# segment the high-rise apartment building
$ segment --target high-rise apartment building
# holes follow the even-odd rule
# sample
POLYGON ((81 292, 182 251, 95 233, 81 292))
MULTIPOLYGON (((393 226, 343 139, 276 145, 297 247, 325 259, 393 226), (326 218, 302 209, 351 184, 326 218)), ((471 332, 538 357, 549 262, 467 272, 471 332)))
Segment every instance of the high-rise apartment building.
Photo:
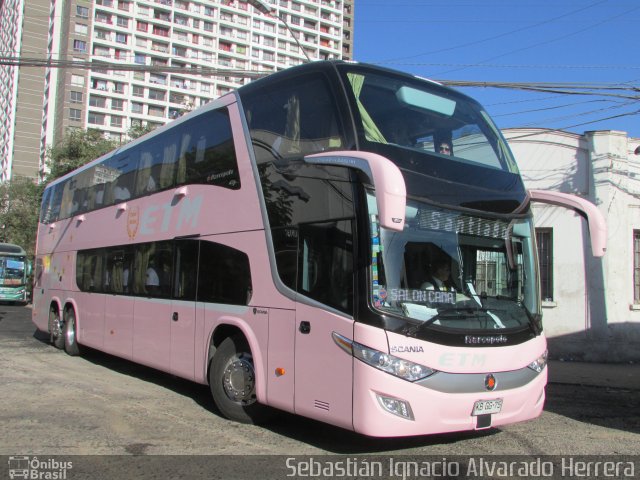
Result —
MULTIPOLYGON (((40 167, 41 149, 38 140, 41 136, 41 127, 43 119, 44 89, 44 68, 35 68, 23 69, 7 64, 0 64, 0 182, 8 179, 13 175, 36 177, 40 167)), ((25 8, 26 0, 0 0, 0 56, 8 59, 29 58, 33 57, 46 58, 47 50, 49 8, 50 0, 29 0, 29 7, 25 8)))
POLYGON ((42 174, 44 167, 44 146, 60 140, 68 128, 97 128, 112 138, 126 139, 126 133, 133 124, 161 125, 261 75, 311 60, 352 58, 354 0, 262 0, 272 11, 264 15, 247 1, 231 0, 48 0, 49 36, 45 43, 51 60, 65 62, 65 68, 51 68, 41 75, 45 100, 40 99, 39 135, 31 140, 38 151, 34 160, 42 174), (35 144, 40 137, 42 146, 35 144))

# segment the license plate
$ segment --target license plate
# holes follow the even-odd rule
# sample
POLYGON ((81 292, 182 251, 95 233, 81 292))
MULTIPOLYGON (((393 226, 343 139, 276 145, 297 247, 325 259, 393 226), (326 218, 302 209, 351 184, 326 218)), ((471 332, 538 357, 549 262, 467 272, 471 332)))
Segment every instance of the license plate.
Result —
POLYGON ((473 409, 472 416, 475 416, 489 414, 495 414, 500 412, 502 407, 503 399, 499 399, 491 400, 475 401, 473 409))

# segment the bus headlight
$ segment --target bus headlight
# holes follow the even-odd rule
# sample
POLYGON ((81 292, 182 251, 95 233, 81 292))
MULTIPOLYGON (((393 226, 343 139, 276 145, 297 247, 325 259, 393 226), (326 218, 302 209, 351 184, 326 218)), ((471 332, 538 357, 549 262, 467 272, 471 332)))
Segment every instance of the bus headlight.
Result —
POLYGON ((355 357, 372 366, 395 376, 411 382, 417 381, 427 377, 435 373, 433 369, 392 355, 369 348, 355 342, 353 342, 353 353, 355 357))
POLYGON ((386 372, 395 376, 411 382, 417 381, 436 373, 436 370, 430 368, 419 364, 402 359, 390 354, 373 349, 353 341, 333 331, 332 336, 334 341, 341 349, 373 367, 386 372))
POLYGON ((548 352, 546 349, 545 352, 539 357, 530 364, 527 367, 539 373, 541 373, 544 368, 545 368, 547 364, 548 352))

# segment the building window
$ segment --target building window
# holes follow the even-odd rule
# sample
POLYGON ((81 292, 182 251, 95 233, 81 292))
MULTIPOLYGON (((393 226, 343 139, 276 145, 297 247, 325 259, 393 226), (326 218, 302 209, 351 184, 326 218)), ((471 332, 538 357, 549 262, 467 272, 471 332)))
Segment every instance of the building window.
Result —
POLYGON ((76 15, 81 18, 88 18, 89 10, 87 7, 77 6, 76 9, 76 15))
POLYGON ((119 111, 123 111, 124 109, 124 100, 120 99, 111 99, 111 106, 112 110, 119 111))
POLYGON ((75 26, 75 33, 78 34, 83 35, 87 35, 88 31, 88 26, 84 24, 80 24, 76 23, 75 26))
POLYGON ((123 125, 123 117, 119 116, 111 116, 111 118, 110 123, 112 127, 122 127, 123 125))
POLYGON ((149 88, 148 97, 149 99, 163 101, 165 100, 165 92, 160 90, 150 89, 149 88))
POLYGON ((84 86, 85 80, 84 76, 73 74, 72 73, 71 80, 71 84, 77 86, 84 86))
POLYGON ((71 91, 70 94, 70 99, 71 103, 82 103, 83 101, 83 92, 71 91))
POLYGON ((81 121, 81 110, 72 108, 69 111, 69 119, 72 121, 81 121))
POLYGON ((634 230, 633 234, 633 238, 634 266, 634 304, 640 304, 640 230, 634 230))
POLYGON ((90 97, 89 104, 90 106, 100 108, 106 108, 106 101, 105 97, 100 97, 91 95, 90 97))
POLYGON ((541 294, 542 301, 553 301, 553 230, 550 228, 540 228, 536 230, 536 237, 538 252, 540 274, 541 294))
POLYGON ((100 125, 104 125, 105 118, 105 114, 99 114, 94 112, 90 112, 88 118, 88 122, 89 124, 100 125))
POLYGON ((73 45, 74 51, 79 52, 86 52, 86 42, 84 41, 78 40, 74 40, 73 45))

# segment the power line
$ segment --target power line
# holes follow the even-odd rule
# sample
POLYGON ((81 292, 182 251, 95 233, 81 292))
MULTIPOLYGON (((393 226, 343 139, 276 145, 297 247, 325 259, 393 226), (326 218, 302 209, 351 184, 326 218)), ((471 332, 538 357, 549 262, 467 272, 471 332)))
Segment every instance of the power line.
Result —
MULTIPOLYGON (((577 30, 561 36, 531 45, 513 50, 507 52, 487 59, 476 63, 481 64, 516 53, 549 44, 581 33, 609 22, 613 20, 638 10, 640 10, 640 7, 636 6, 636 7, 613 16, 584 28, 577 30)), ((456 69, 443 72, 439 74, 446 74, 462 70, 466 67, 456 69)))
POLYGON ((539 22, 529 26, 520 28, 482 39, 474 40, 474 41, 448 47, 441 49, 424 52, 418 54, 383 60, 376 63, 383 63, 393 61, 409 59, 419 57, 446 52, 470 46, 474 46, 524 31, 535 28, 540 26, 581 12, 607 2, 609 0, 601 0, 588 5, 559 16, 539 22))

